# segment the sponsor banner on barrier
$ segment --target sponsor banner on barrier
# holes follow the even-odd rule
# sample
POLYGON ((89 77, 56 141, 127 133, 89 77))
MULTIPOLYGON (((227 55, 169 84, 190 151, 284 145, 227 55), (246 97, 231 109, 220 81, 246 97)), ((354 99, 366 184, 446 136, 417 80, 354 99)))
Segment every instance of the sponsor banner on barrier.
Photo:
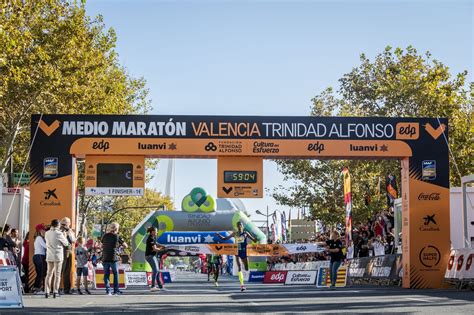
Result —
POLYGON ((371 257, 370 261, 367 267, 368 273, 371 278, 389 278, 394 267, 396 256, 392 255, 385 255, 383 256, 379 256, 371 257))
POLYGON ((311 285, 315 284, 316 281, 317 271, 289 271, 287 274, 286 280, 285 281, 285 285, 311 285))
POLYGON ((283 263, 275 264, 272 269, 272 270, 276 271, 281 270, 285 270, 287 271, 292 270, 296 271, 301 270, 319 270, 319 267, 329 267, 329 265, 330 261, 315 261, 311 262, 301 262, 293 263, 295 262, 283 263))
POLYGON ((146 286, 148 285, 147 274, 146 272, 126 272, 125 274, 127 288, 129 286, 146 286))
POLYGON ((474 266, 473 262, 474 258, 474 250, 470 248, 465 248, 459 249, 452 250, 449 259, 447 267, 445 274, 445 279, 457 279, 461 280, 466 279, 474 279, 474 266))
POLYGON ((370 257, 366 257, 356 258, 349 260, 348 271, 348 276, 353 279, 360 278, 385 278, 397 280, 400 279, 403 274, 402 271, 402 260, 401 255, 392 254, 394 255, 387 255, 370 257))
POLYGON ((355 258, 351 260, 350 259, 349 268, 349 276, 352 278, 363 278, 368 277, 367 268, 370 261, 370 257, 363 257, 359 258, 355 258))
POLYGON ((260 282, 260 283, 264 281, 266 271, 252 271, 249 273, 248 282, 260 282))
MULTIPOLYGON (((105 288, 104 277, 104 270, 102 269, 95 269, 94 272, 94 288, 97 289, 101 289, 105 288)), ((123 269, 119 269, 119 288, 124 289, 126 289, 125 271, 123 269)), ((110 287, 113 288, 114 278, 113 274, 111 271, 110 274, 109 283, 110 281, 110 287)))
MULTIPOLYGON (((172 278, 170 272, 168 271, 161 271, 161 279, 163 283, 170 283, 172 282, 172 278)), ((152 272, 147 272, 147 284, 151 286, 152 272)))
MULTIPOLYGON (((253 244, 247 246, 247 256, 281 256, 302 253, 324 252, 323 248, 315 244, 253 244)), ((210 254, 233 255, 237 255, 237 244, 195 244, 193 245, 176 245, 166 246, 167 249, 176 250, 196 254, 210 254)))
POLYGON ((280 283, 285 283, 287 275, 287 271, 266 271, 265 274, 264 278, 263 283, 268 284, 273 283, 271 284, 280 283))
POLYGON ((0 266, 0 308, 23 308, 23 304, 21 288, 21 283, 17 268, 13 266, 0 266))
MULTIPOLYGON (((330 272, 329 268, 327 268, 321 267, 319 270, 316 285, 319 288, 325 287, 329 287, 330 285, 330 272)), ((346 266, 341 266, 338 270, 336 281, 336 287, 345 287, 347 282, 347 270, 346 266)))

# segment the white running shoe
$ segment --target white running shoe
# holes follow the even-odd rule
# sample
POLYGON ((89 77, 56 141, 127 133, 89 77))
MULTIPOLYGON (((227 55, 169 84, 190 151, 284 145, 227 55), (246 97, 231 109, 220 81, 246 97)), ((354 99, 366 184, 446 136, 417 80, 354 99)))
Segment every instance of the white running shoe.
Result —
POLYGON ((217 281, 215 281, 214 284, 217 288, 219 286, 217 281))
POLYGON ((157 287, 151 287, 150 290, 150 292, 156 292, 161 290, 157 287))

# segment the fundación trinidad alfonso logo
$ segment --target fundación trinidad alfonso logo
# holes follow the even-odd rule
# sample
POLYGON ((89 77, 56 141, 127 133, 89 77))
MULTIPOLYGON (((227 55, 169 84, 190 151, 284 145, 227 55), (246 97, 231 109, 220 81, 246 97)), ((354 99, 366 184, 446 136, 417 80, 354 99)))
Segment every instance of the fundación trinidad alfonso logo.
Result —
POLYGON ((49 136, 60 127, 60 121, 56 120, 49 125, 42 120, 40 120, 38 124, 39 128, 48 136, 49 136))

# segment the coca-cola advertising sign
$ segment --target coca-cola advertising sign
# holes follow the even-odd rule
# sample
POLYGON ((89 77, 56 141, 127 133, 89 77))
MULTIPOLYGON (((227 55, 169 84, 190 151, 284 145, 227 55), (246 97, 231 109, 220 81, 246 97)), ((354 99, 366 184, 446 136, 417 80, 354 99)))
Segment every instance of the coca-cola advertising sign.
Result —
POLYGON ((285 283, 287 275, 287 271, 267 271, 265 274, 264 280, 263 283, 285 283))
POLYGON ((436 192, 430 193, 425 193, 423 192, 418 195, 418 200, 423 201, 436 201, 440 200, 440 193, 436 192))

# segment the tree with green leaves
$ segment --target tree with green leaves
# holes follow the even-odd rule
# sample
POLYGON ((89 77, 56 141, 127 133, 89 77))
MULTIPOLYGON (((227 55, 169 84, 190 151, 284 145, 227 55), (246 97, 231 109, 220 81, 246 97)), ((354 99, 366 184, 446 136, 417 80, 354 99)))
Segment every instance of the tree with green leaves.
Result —
POLYGON ((143 79, 133 79, 119 63, 115 47, 117 38, 113 29, 105 27, 101 15, 93 18, 86 15, 85 1, 80 2, 67 0, 49 0, 21 1, 7 0, 0 3, 0 173, 4 172, 13 159, 17 172, 26 161, 30 135, 30 114, 35 113, 98 114, 120 114, 145 113, 149 108, 148 90, 143 79))
MULTIPOLYGON (((452 186, 460 185, 460 177, 474 172, 474 124, 473 104, 474 96, 474 84, 466 82, 467 70, 452 77, 447 66, 432 57, 428 51, 425 55, 419 55, 415 48, 410 46, 405 49, 388 47, 372 61, 362 54, 360 58, 360 64, 339 80, 340 86, 336 94, 330 87, 312 99, 313 104, 311 116, 332 116, 433 117, 447 117, 449 121, 449 145, 451 153, 450 162, 451 176, 450 181, 452 186)), ((351 172, 354 222, 363 220, 385 207, 385 176, 389 174, 400 174, 400 165, 398 161, 326 160, 282 160, 277 162, 279 168, 286 180, 294 183, 289 189, 281 187, 273 192, 275 199, 282 204, 297 207, 310 207, 312 219, 318 219, 326 224, 333 225, 344 221, 344 213, 341 170, 346 165, 351 172), (371 201, 367 204, 366 195, 371 195, 371 201)))
POLYGON ((120 226, 120 232, 125 241, 129 244, 133 230, 138 223, 142 221, 145 216, 152 211, 161 210, 173 210, 174 206, 170 198, 153 189, 146 188, 144 196, 134 197, 102 197, 95 196, 87 197, 86 200, 91 200, 87 213, 87 219, 86 224, 88 233, 91 233, 93 224, 101 224, 104 233, 106 225, 112 222, 117 222, 120 226))

